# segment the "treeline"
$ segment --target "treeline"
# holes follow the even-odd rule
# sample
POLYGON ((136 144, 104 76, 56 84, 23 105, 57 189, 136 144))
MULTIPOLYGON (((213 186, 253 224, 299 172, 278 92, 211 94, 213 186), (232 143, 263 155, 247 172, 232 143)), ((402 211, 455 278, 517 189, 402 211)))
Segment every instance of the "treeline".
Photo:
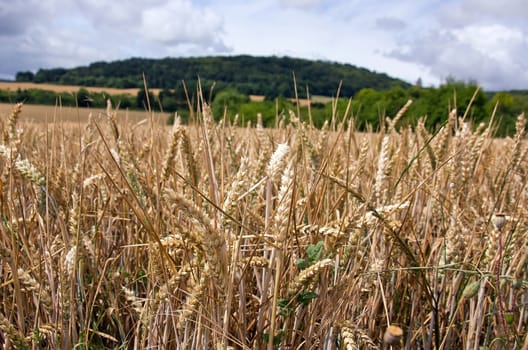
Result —
POLYGON ((365 87, 382 91, 398 85, 406 88, 411 85, 399 79, 391 78, 385 74, 377 73, 348 64, 283 57, 258 57, 243 55, 240 56, 220 57, 167 58, 161 59, 132 58, 120 61, 93 63, 87 66, 70 69, 40 69, 37 73, 27 72, 19 72, 16 76, 16 81, 25 82, 46 83, 85 86, 95 86, 119 88, 140 88, 144 87, 143 76, 148 77, 148 86, 152 88, 173 89, 183 81, 195 81, 199 78, 204 86, 215 84, 215 89, 219 91, 229 88, 234 88, 247 95, 263 95, 270 99, 278 96, 291 97, 296 96, 292 87, 292 73, 295 72, 298 85, 302 87, 309 86, 311 94, 329 96, 335 95, 336 82, 343 81, 341 91, 344 96, 352 96, 365 87))
MULTIPOLYGON (((415 86, 406 89, 397 86, 387 90, 362 89, 351 98, 339 98, 336 104, 314 102, 308 107, 301 107, 301 115, 306 121, 310 121, 319 128, 333 115, 338 119, 344 117, 346 112, 349 119, 353 115, 357 129, 363 131, 370 128, 374 131, 379 130, 386 117, 393 118, 409 99, 414 101, 401 120, 399 126, 415 126, 421 117, 424 121, 425 125, 431 132, 437 129, 446 121, 450 111, 455 108, 460 116, 466 114, 466 120, 476 125, 489 122, 494 114, 495 136, 506 136, 515 133, 515 118, 521 113, 528 111, 528 91, 497 92, 493 93, 482 91, 475 83, 450 80, 436 88, 426 88, 415 86)), ((287 119, 289 110, 297 111, 296 106, 291 100, 282 98, 256 103, 249 100, 247 96, 235 90, 224 90, 216 95, 212 103, 213 114, 218 118, 224 116, 233 119, 238 113, 238 119, 256 121, 256 115, 261 114, 263 122, 266 126, 273 126, 282 116, 287 119)))
MULTIPOLYGON (((348 117, 353 116, 358 130, 365 130, 370 126, 374 131, 378 130, 387 116, 394 117, 400 108, 411 98, 414 102, 400 121, 400 125, 415 125, 422 117, 428 130, 434 130, 444 123, 451 109, 457 108, 459 114, 464 114, 471 100, 471 105, 467 112, 467 119, 476 124, 489 121, 496 106, 494 121, 497 136, 511 135, 514 131, 516 117, 521 113, 528 110, 528 91, 519 91, 490 93, 479 89, 475 84, 451 80, 436 88, 426 88, 415 86, 404 88, 397 86, 387 90, 361 89, 352 97, 340 97, 335 105, 328 99, 314 98, 309 108, 305 106, 300 108, 302 118, 313 123, 316 127, 320 127, 333 115, 337 118, 343 118, 348 108, 348 117)), ((60 103, 65 106, 104 108, 108 99, 121 109, 146 109, 149 102, 152 110, 166 112, 170 115, 168 122, 170 124, 176 111, 186 123, 189 115, 189 107, 196 109, 198 85, 185 86, 181 83, 177 89, 164 89, 157 95, 140 90, 136 96, 126 94, 118 95, 111 95, 104 92, 92 93, 82 87, 75 93, 60 93, 36 89, 19 90, 15 91, 0 90, 0 102, 24 102, 28 104, 53 104, 60 103)), ((210 104, 216 119, 227 118, 234 120, 236 115, 241 126, 249 122, 255 123, 259 114, 265 126, 273 126, 282 118, 288 119, 290 110, 298 111, 294 99, 284 97, 266 98, 262 101, 252 101, 249 95, 232 88, 217 90, 214 85, 202 85, 200 90, 204 100, 210 104)), ((304 97, 305 93, 299 88, 300 97, 304 97)))
POLYGON ((145 102, 141 100, 142 95, 144 100, 145 93, 139 94, 136 97, 129 94, 111 94, 104 92, 90 92, 84 88, 80 88, 76 93, 64 92, 58 92, 49 90, 32 88, 28 89, 19 89, 13 91, 0 89, 0 102, 5 103, 11 103, 22 102, 27 104, 46 105, 52 105, 59 104, 64 106, 79 107, 105 108, 108 98, 112 101, 114 105, 118 105, 124 109, 134 109, 141 108, 145 102))

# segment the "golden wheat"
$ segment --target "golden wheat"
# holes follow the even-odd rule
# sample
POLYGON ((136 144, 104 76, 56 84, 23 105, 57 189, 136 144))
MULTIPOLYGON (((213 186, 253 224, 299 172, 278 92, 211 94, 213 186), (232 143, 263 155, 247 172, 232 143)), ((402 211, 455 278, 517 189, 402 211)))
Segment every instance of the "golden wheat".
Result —
POLYGON ((408 101, 392 119, 381 115, 385 123, 379 133, 361 133, 354 128, 354 117, 330 115, 322 131, 312 126, 304 116, 288 110, 276 116, 276 129, 263 129, 261 116, 257 124, 240 127, 226 117, 217 123, 200 94, 189 125, 162 126, 151 113, 138 123, 127 122, 111 105, 75 125, 58 120, 45 126, 24 120, 24 105, 16 105, 0 124, 2 139, 0 146, 0 344, 5 347, 62 348, 278 348, 370 349, 387 347, 453 349, 474 349, 500 343, 507 349, 526 346, 528 317, 526 294, 528 286, 528 213, 526 119, 520 114, 512 138, 493 139, 494 125, 475 125, 452 109, 445 124, 435 131, 426 128, 425 117, 412 126, 398 127, 405 113, 413 109, 408 101))

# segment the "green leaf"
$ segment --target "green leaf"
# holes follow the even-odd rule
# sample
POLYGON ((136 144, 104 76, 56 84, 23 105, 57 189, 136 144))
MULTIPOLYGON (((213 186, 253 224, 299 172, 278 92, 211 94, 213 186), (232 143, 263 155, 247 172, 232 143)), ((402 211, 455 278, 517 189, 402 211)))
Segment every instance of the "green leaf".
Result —
POLYGON ((306 259, 302 258, 299 258, 296 260, 296 264, 299 269, 299 270, 303 270, 309 267, 309 263, 306 259))
POLYGON ((318 294, 314 292, 310 291, 306 291, 308 292, 302 292, 298 295, 296 299, 299 304, 307 305, 314 299, 318 297, 318 294))
POLYGON ((288 303, 289 305, 290 300, 288 299, 280 299, 277 301, 277 305, 281 308, 287 307, 288 303))
MULTIPOLYGON (((282 335, 280 332, 279 334, 274 336, 273 339, 273 345, 275 345, 277 346, 281 344, 282 340, 282 335)), ((263 340, 267 343, 268 341, 269 343, 270 337, 269 333, 263 333, 262 336, 263 340)))
POLYGON ((282 316, 285 317, 289 316, 293 310, 291 306, 289 306, 290 302, 290 300, 288 299, 280 299, 279 301, 278 299, 277 306, 279 307, 280 311, 279 311, 282 316))
POLYGON ((323 241, 319 241, 314 245, 309 245, 307 248, 307 255, 310 265, 320 260, 323 251, 324 245, 323 241))

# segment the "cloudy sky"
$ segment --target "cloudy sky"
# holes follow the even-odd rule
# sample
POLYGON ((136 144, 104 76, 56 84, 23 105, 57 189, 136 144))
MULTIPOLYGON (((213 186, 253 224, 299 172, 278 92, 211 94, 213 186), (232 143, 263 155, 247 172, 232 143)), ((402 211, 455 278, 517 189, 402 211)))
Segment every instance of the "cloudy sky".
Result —
POLYGON ((437 85, 449 77, 466 80, 475 80, 487 90, 510 89, 528 89, 528 7, 525 0, 399 0, 122 0, 22 0, 14 1, 0 0, 0 79, 12 79, 16 72, 44 68, 81 66, 96 61, 109 61, 131 57, 159 58, 173 56, 234 55, 239 54, 288 56, 348 63, 403 79, 413 84, 420 77, 425 85, 437 85))

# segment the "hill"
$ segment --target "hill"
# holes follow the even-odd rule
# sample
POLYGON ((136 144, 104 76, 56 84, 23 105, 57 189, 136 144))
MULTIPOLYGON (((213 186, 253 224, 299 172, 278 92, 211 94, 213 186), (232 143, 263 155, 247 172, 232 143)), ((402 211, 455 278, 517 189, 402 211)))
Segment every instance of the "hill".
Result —
POLYGON ((242 55, 240 56, 228 56, 154 59, 136 58, 110 62, 97 62, 86 66, 69 69, 60 68, 48 69, 41 69, 35 74, 28 72, 19 72, 16 77, 17 81, 86 86, 97 86, 115 88, 143 88, 143 72, 147 79, 150 88, 171 89, 179 87, 182 81, 192 85, 199 77, 205 90, 214 84, 217 91, 227 87, 232 87, 247 95, 256 95, 294 97, 292 72, 296 77, 300 94, 304 94, 307 85, 312 95, 334 96, 340 81, 342 81, 341 94, 345 96, 352 96, 365 87, 384 91, 395 86, 407 87, 411 85, 382 73, 374 72, 348 64, 286 57, 257 57, 242 55))

